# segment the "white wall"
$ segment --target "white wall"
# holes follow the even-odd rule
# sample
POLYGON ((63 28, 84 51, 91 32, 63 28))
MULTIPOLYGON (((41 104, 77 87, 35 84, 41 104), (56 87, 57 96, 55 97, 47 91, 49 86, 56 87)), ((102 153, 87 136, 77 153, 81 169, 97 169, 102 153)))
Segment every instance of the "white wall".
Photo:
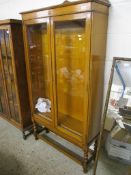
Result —
MULTIPOLYGON (((110 0, 111 4, 109 16, 108 34, 107 39, 107 47, 106 60, 105 81, 105 89, 106 89, 108 85, 108 81, 110 73, 110 69, 112 64, 112 58, 117 56, 122 57, 130 57, 131 59, 131 0, 110 0)), ((33 9, 41 8, 43 7, 61 3, 63 0, 13 0, 0 0, 0 19, 15 18, 21 19, 21 17, 18 12, 20 12, 33 9)))
POLYGON ((127 57, 131 58, 131 0, 110 0, 111 4, 109 15, 108 31, 107 40, 107 45, 106 60, 105 79, 105 93, 108 86, 108 82, 110 74, 111 64, 112 66, 112 61, 113 57, 127 57))
POLYGON ((0 19, 14 18, 21 19, 21 15, 19 15, 20 12, 30 10, 44 7, 49 6, 54 4, 58 4, 64 1, 62 0, 0 0, 0 19))

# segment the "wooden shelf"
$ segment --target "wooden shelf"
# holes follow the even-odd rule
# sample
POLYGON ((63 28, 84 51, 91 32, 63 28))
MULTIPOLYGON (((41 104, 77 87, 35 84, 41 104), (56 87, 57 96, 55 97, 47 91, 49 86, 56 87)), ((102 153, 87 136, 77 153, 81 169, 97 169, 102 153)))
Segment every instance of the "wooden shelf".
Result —
POLYGON ((58 121, 58 125, 59 125, 67 130, 68 130, 73 133, 78 135, 81 136, 83 132, 83 122, 79 120, 69 116, 70 115, 66 115, 59 113, 58 116, 59 116, 58 121))
POLYGON ((39 112, 36 110, 35 114, 41 117, 50 119, 51 117, 51 112, 44 112, 46 113, 42 112, 39 112))

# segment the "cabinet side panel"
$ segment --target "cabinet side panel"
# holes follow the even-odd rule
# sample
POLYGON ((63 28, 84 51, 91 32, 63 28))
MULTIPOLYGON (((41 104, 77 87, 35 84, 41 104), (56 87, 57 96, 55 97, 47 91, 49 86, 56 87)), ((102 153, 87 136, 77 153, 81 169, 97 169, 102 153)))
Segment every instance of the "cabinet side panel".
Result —
POLYGON ((100 129, 100 122, 102 110, 103 97, 104 79, 105 58, 106 48, 107 29, 108 15, 100 13, 94 12, 92 15, 92 25, 91 44, 91 55, 90 74, 90 88, 91 102, 91 106, 90 121, 89 140, 91 140, 99 133, 100 129))
POLYGON ((27 83, 26 71, 25 64, 25 62, 24 47, 23 42, 22 25, 20 24, 13 24, 11 25, 12 41, 14 54, 15 66, 16 71, 17 83, 20 105, 21 115, 22 127, 25 128, 32 124, 31 120, 31 116, 29 102, 27 83))

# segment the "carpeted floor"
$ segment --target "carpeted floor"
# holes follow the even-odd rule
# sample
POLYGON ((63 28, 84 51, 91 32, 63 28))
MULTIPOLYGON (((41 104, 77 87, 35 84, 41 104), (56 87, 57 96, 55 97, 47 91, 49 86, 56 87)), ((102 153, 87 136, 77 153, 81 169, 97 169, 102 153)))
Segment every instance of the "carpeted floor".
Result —
MULTIPOLYGON (((33 135, 29 137, 26 141, 22 139, 22 135, 20 131, 13 126, 7 122, 0 118, 0 175, 84 175, 83 171, 81 166, 51 146, 41 140, 35 141, 33 135)), ((103 156, 101 156, 101 160, 99 163, 98 172, 97 170, 97 175, 126 175, 126 173, 122 174, 127 170, 127 166, 121 166, 116 162, 108 161, 108 162, 104 160, 106 158, 103 156), (117 170, 113 174, 113 169, 115 166, 117 170)), ((89 170, 88 175, 92 175, 92 167, 90 167, 89 170)))

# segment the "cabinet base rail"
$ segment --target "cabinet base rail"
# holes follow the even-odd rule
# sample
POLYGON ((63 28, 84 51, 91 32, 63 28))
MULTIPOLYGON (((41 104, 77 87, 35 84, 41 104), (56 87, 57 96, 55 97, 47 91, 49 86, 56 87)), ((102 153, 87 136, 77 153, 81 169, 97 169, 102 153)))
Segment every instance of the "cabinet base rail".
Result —
POLYGON ((48 136, 49 131, 50 132, 48 128, 39 126, 40 125, 35 124, 34 129, 34 135, 36 140, 40 139, 44 141, 52 146, 69 157, 73 160, 82 165, 83 169, 83 172, 86 173, 88 172, 88 168, 90 164, 91 166, 91 162, 95 160, 97 147, 98 135, 94 138, 91 141, 87 146, 87 150, 85 151, 84 152, 83 157, 79 155, 73 151, 63 145, 52 138, 48 136), (93 150, 89 148, 94 142, 94 150, 93 150))

